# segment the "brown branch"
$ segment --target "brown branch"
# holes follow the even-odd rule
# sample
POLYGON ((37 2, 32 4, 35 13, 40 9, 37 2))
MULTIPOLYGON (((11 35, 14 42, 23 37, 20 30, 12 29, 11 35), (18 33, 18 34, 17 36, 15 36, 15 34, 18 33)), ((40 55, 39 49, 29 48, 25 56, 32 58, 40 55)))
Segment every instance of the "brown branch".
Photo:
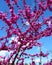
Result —
MULTIPOLYGON (((24 51, 20 54, 20 58, 22 55, 25 50, 22 50, 24 51)), ((16 63, 17 65, 20 59, 18 59, 18 61, 16 63)))
POLYGON ((20 49, 22 45, 21 44, 17 50, 17 52, 11 65, 14 65, 15 59, 16 61, 17 56, 19 53, 20 49))

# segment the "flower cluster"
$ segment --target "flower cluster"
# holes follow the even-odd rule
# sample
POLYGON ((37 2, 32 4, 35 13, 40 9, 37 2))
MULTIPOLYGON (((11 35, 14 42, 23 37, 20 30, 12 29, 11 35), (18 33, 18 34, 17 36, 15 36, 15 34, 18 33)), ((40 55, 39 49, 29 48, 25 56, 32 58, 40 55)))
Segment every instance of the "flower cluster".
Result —
MULTIPOLYGON (((3 58, 5 59, 1 62, 0 61, 0 65, 10 65, 10 59, 12 61, 11 65, 15 65, 14 64, 16 60, 17 57, 17 60, 16 65, 18 65, 18 64, 18 62, 22 60, 21 64, 19 64, 19 65, 23 65, 24 59, 25 58, 21 58, 23 55, 25 51, 26 50, 31 49, 35 46, 40 46, 41 44, 36 41, 43 37, 51 36, 52 34, 52 16, 51 16, 48 18, 43 17, 44 12, 48 9, 51 11, 52 11, 52 7, 51 9, 52 4, 52 0, 50 0, 42 1, 44 0, 40 1, 36 0, 34 1, 35 5, 34 6, 34 10, 32 10, 31 6, 27 4, 25 0, 22 0, 21 4, 22 2, 23 7, 19 7, 21 6, 18 4, 20 1, 16 0, 4 0, 7 5, 9 9, 10 17, 8 20, 7 15, 8 17, 7 13, 5 13, 0 11, 0 18, 6 25, 0 28, 0 31, 4 29, 5 29, 6 33, 7 34, 1 37, 0 36, 0 41, 1 47, 0 45, 0 50, 8 50, 8 51, 12 50, 14 52, 12 53, 11 53, 9 58, 7 59, 3 58), (45 25, 46 25, 46 29, 44 30, 42 30, 42 26, 45 25), (42 17, 42 22, 39 21, 39 18, 42 17), (17 14, 14 10, 15 10, 15 6, 17 10, 17 14), (38 5, 38 9, 37 7, 38 5)), ((49 54, 44 54, 42 51, 40 54, 30 55, 29 53, 29 56, 41 56, 45 57, 49 54)), ((32 65, 34 63, 33 61, 32 65)), ((28 55, 27 53, 26 55, 28 55)))

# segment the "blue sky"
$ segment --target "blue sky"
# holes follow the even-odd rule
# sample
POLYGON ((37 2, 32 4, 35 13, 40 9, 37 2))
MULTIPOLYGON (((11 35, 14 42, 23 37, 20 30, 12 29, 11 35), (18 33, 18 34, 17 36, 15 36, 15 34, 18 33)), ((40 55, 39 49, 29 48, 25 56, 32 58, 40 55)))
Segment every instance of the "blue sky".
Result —
MULTIPOLYGON (((51 54, 47 57, 50 59, 52 58, 52 36, 48 36, 50 37, 44 37, 39 40, 38 40, 41 44, 42 42, 42 51, 46 53, 47 51, 51 54)), ((5 2, 3 1, 5 0, 0 0, 0 11, 7 12, 8 12, 8 15, 9 13, 9 9, 5 2)), ((30 53, 38 53, 39 51, 38 47, 33 47, 33 49, 29 51, 26 52, 30 53)), ((30 3, 29 0, 26 0, 27 4, 31 6, 33 11, 34 4, 33 0, 30 0, 30 3)), ((44 14, 45 17, 50 17, 48 16, 52 15, 52 12, 48 10, 46 10, 46 12, 44 14)), ((0 37, 4 36, 5 34, 6 36, 6 32, 4 28, 1 32, 0 30, 0 37), (3 34, 3 32, 4 32, 4 33, 3 34)), ((1 19, 0 22, 0 27, 5 26, 5 24, 1 19)), ((20 7, 21 5, 22 7, 22 2, 19 0, 20 7)), ((17 9, 15 7, 15 12, 17 12, 17 9)), ((42 21, 41 18, 40 16, 40 21, 42 21)), ((29 61, 27 60, 25 61, 30 62, 30 59, 29 61)), ((19 25, 21 24, 20 22, 19 25)), ((9 19, 9 15, 8 16, 9 19)), ((45 62, 44 60, 43 62, 45 62)), ((43 26, 43 28, 44 28, 44 27, 43 26)), ((37 59, 38 59, 38 58, 37 57, 37 59)))

